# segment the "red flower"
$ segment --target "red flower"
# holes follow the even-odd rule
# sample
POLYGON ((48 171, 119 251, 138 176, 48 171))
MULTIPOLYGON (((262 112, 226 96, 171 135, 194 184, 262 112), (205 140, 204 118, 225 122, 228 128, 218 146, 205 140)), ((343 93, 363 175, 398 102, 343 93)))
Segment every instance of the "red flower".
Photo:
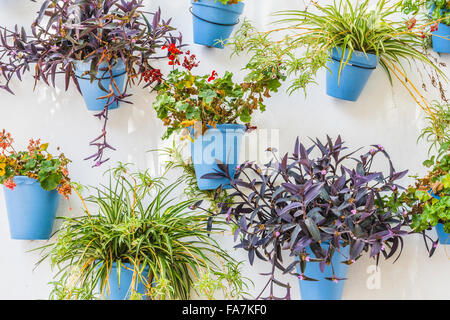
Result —
POLYGON ((413 28, 416 24, 416 22, 417 22, 415 17, 412 17, 411 19, 406 22, 407 28, 409 30, 413 28))
POLYGON ((142 73, 144 81, 148 82, 149 83, 158 82, 158 83, 162 81, 162 74, 160 70, 161 69, 151 69, 146 71, 142 73))
POLYGON ((183 67, 188 70, 191 71, 194 67, 198 67, 199 63, 199 62, 196 61, 196 55, 190 53, 190 51, 188 51, 187 50, 186 55, 184 58, 183 67))
POLYGON ((439 27, 439 23, 435 22, 435 23, 431 25, 431 32, 433 32, 437 31, 439 27))
POLYGON ((4 182, 4 186, 9 189, 11 190, 15 190, 14 189, 16 186, 15 182, 11 179, 6 180, 4 182))
POLYGON ((211 75, 208 79, 208 83, 209 82, 216 79, 217 74, 218 75, 216 71, 214 70, 211 75))
POLYGON ((165 45, 160 48, 163 49, 168 49, 169 54, 168 56, 169 60, 170 60, 168 64, 171 65, 176 65, 174 64, 180 65, 180 63, 177 56, 184 53, 178 49, 175 44, 176 43, 173 43, 168 46, 170 47, 165 46, 165 45))

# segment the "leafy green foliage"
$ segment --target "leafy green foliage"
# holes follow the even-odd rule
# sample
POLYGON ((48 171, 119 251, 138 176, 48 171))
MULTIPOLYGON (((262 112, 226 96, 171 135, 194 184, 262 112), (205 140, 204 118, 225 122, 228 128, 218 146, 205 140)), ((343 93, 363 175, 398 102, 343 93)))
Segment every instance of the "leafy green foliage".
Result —
POLYGON ((222 77, 218 77, 214 70, 211 75, 196 76, 192 74, 189 70, 183 71, 174 68, 169 74, 166 79, 156 86, 157 98, 153 105, 159 119, 161 119, 168 128, 162 139, 168 138, 174 132, 192 125, 196 122, 200 121, 205 132, 208 125, 213 126, 217 124, 229 124, 238 122, 249 123, 253 112, 258 109, 262 111, 266 109, 264 98, 270 97, 270 92, 276 92, 281 84, 280 77, 269 78, 264 76, 238 84, 233 81, 233 74, 227 71, 222 77))
POLYGON ((428 126, 423 129, 418 139, 424 139, 430 144, 429 153, 434 149, 440 149, 437 155, 432 157, 431 162, 429 161, 425 162, 426 166, 429 167, 434 163, 435 158, 439 159, 450 147, 450 104, 435 102, 432 109, 432 113, 426 118, 428 122, 428 126))
POLYGON ((417 180, 415 186, 409 187, 407 191, 401 196, 400 200, 404 205, 405 209, 412 214, 412 221, 411 228, 418 232, 426 230, 431 226, 435 226, 439 223, 443 223, 445 231, 450 233, 450 151, 448 147, 446 153, 440 161, 436 161, 431 171, 424 177, 417 180))
POLYGON ((0 183, 11 189, 15 188, 14 176, 25 176, 37 180, 43 189, 49 191, 57 189, 60 194, 67 198, 70 193, 71 195, 70 179, 68 176, 67 166, 70 162, 62 152, 58 157, 54 157, 47 151, 49 143, 41 143, 40 139, 36 140, 31 139, 26 151, 16 151, 13 146, 14 141, 10 134, 3 130, 0 134, 0 183))
POLYGON ((429 21, 437 21, 450 25, 450 0, 403 0, 401 3, 401 11, 406 14, 411 14, 416 15, 421 12, 425 11, 425 15, 429 21))
MULTIPOLYGON (((170 197, 178 182, 165 187, 163 178, 153 178, 146 172, 129 173, 126 165, 120 165, 109 172, 109 184, 100 188, 93 188, 93 192, 83 202, 90 203, 97 208, 98 214, 92 214, 85 205, 86 215, 74 218, 62 217, 63 224, 58 234, 57 242, 43 247, 44 256, 39 263, 47 259, 51 260, 53 267, 57 266, 59 279, 55 283, 54 298, 63 299, 81 299, 96 296, 98 284, 102 296, 108 292, 108 281, 114 261, 119 269, 122 264, 129 263, 134 267, 133 276, 136 280, 145 284, 147 297, 153 299, 188 299, 196 281, 206 272, 215 284, 214 289, 225 288, 227 280, 233 286, 242 287, 241 279, 223 277, 228 268, 234 269, 237 263, 210 237, 210 233, 216 233, 222 231, 217 225, 207 232, 208 215, 204 214, 189 213, 189 208, 193 208, 197 200, 193 199, 183 201, 170 197), (148 278, 143 275, 147 267, 149 271, 148 278)), ((138 299, 144 298, 131 289, 131 298, 138 299)))
POLYGON ((290 37, 286 37, 279 41, 271 38, 271 32, 259 32, 248 20, 244 20, 242 26, 237 30, 232 38, 228 41, 227 46, 231 47, 233 51, 233 55, 240 55, 246 53, 251 56, 250 60, 245 68, 249 73, 246 79, 248 81, 256 81, 262 77, 276 79, 283 75, 281 79, 286 81, 286 75, 291 75, 295 78, 288 90, 289 94, 300 89, 305 90, 307 84, 314 82, 314 78, 318 70, 323 67, 328 59, 328 53, 323 52, 313 53, 309 52, 298 58, 292 50, 299 45, 296 40, 290 37))

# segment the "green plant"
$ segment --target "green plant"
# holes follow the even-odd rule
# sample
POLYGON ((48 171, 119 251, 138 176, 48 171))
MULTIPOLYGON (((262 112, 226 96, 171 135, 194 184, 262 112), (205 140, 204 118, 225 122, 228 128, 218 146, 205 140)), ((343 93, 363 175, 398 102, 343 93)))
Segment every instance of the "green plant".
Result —
MULTIPOLYGON (((272 78, 280 77, 278 75, 293 75, 295 79, 288 89, 289 95, 297 90, 302 89, 305 91, 307 85, 314 82, 315 75, 319 69, 323 67, 328 60, 328 53, 320 52, 313 54, 309 51, 300 57, 296 56, 293 50, 298 44, 296 40, 290 37, 285 37, 280 40, 273 40, 270 35, 277 30, 266 32, 260 32, 246 19, 227 44, 233 51, 232 55, 240 55, 247 52, 251 57, 245 68, 249 73, 247 77, 247 81, 258 81, 261 77, 272 78)), ((280 79, 285 80, 287 76, 284 76, 280 79)))
POLYGON ((450 148, 447 147, 446 154, 442 157, 440 161, 436 161, 432 166, 432 170, 424 177, 416 180, 415 186, 410 186, 406 192, 401 195, 400 200, 406 211, 412 215, 412 221, 411 228, 417 232, 422 232, 440 223, 444 223, 444 231, 450 234, 450 148))
POLYGON ((435 158, 439 159, 443 154, 450 146, 450 104, 440 103, 436 101, 433 104, 432 109, 432 114, 427 116, 428 126, 423 129, 417 140, 424 139, 430 144, 429 155, 432 149, 439 150, 437 156, 433 156, 431 160, 434 161, 435 158))
POLYGON ((0 133, 0 183, 12 190, 17 186, 13 179, 17 176, 25 176, 37 180, 43 189, 49 191, 57 189, 60 194, 67 198, 71 193, 70 179, 67 166, 70 162, 62 152, 58 157, 54 157, 47 151, 49 143, 41 143, 40 139, 36 140, 30 139, 27 151, 16 151, 13 146, 14 141, 11 135, 3 129, 0 133))
POLYGON ((188 51, 184 53, 173 45, 168 49, 171 53, 169 65, 180 65, 179 56, 185 54, 182 72, 178 68, 174 68, 165 79, 161 77, 149 77, 148 83, 157 82, 156 88, 157 96, 153 106, 158 116, 168 128, 162 139, 168 138, 174 132, 193 125, 197 122, 202 122, 202 133, 207 130, 208 126, 214 126, 218 124, 226 124, 235 123, 239 120, 244 123, 250 123, 252 113, 256 110, 265 111, 264 98, 270 97, 270 92, 276 92, 281 85, 281 81, 284 77, 280 74, 270 75, 260 74, 258 78, 253 77, 244 79, 243 83, 235 83, 231 72, 227 72, 220 78, 215 70, 209 75, 198 76, 191 73, 192 68, 198 66, 194 56, 188 51))
POLYGON ((447 25, 450 25, 450 0, 402 0, 400 7, 402 12, 406 14, 411 14, 416 15, 421 12, 425 11, 424 16, 428 21, 437 22, 441 22, 447 25))
POLYGON ((358 1, 354 6, 349 0, 338 0, 329 5, 321 6, 317 2, 312 3, 317 13, 306 10, 295 10, 281 11, 274 13, 281 27, 265 32, 256 32, 245 25, 236 34, 230 42, 234 52, 250 51, 252 57, 247 68, 258 72, 274 66, 285 69, 295 77, 289 90, 292 91, 305 88, 308 83, 312 82, 318 69, 325 67, 329 59, 329 53, 334 48, 341 48, 341 54, 339 74, 348 62, 353 52, 358 51, 377 55, 381 66, 386 71, 388 78, 392 82, 393 77, 397 78, 413 97, 420 107, 430 114, 430 106, 422 94, 408 78, 404 66, 404 61, 414 61, 419 62, 431 69, 430 76, 436 86, 442 87, 441 78, 448 80, 441 69, 422 52, 422 35, 417 28, 410 28, 402 21, 396 21, 390 18, 397 12, 396 6, 389 7, 384 0, 379 0, 375 9, 369 10, 369 0, 358 1), (286 33, 282 40, 271 40, 267 37, 280 32, 286 33), (278 49, 274 53, 272 46, 278 49), (269 53, 264 55, 265 49, 269 53))
POLYGON ((296 10, 277 12, 275 16, 288 16, 278 22, 283 23, 290 23, 292 28, 298 28, 307 32, 295 34, 297 40, 309 45, 317 51, 327 51, 336 47, 342 50, 340 71, 348 62, 353 52, 358 51, 374 54, 380 58, 380 64, 387 73, 392 82, 392 74, 399 76, 402 72, 395 66, 398 65, 404 69, 400 59, 416 59, 437 68, 431 60, 425 54, 418 50, 421 46, 421 35, 405 25, 403 21, 394 21, 389 19, 396 13, 395 7, 387 7, 385 0, 379 0, 374 10, 369 10, 369 0, 359 1, 355 6, 348 0, 341 0, 337 3, 335 2, 331 5, 323 6, 315 5, 320 14, 296 10))
POLYGON ((423 129, 419 139, 425 139, 430 144, 429 155, 432 149, 436 149, 437 153, 427 160, 423 162, 424 166, 431 169, 426 176, 420 178, 415 176, 415 184, 411 186, 397 198, 392 198, 388 207, 398 210, 402 210, 404 214, 412 217, 411 227, 413 231, 422 233, 430 256, 434 253, 438 242, 433 240, 425 234, 425 230, 435 226, 439 223, 443 223, 445 231, 450 233, 450 165, 449 106, 445 105, 435 104, 433 115, 427 118, 429 125, 423 129), (431 248, 428 247, 427 239, 431 240, 432 244, 431 248))
MULTIPOLYGON (((85 198, 80 196, 87 215, 79 217, 62 217, 63 222, 56 243, 42 247, 44 256, 38 263, 48 259, 58 268, 57 279, 54 283, 53 298, 72 299, 97 297, 98 287, 102 297, 108 290, 108 281, 113 263, 117 263, 118 270, 123 263, 130 263, 134 268, 132 277, 146 285, 146 296, 152 299, 188 299, 195 284, 206 273, 213 284, 213 289, 222 288, 227 296, 234 294, 239 297, 245 294, 238 288, 245 288, 244 280, 238 276, 231 278, 222 276, 237 267, 236 262, 210 237, 211 233, 221 232, 220 223, 212 226, 208 214, 189 213, 189 209, 195 209, 196 199, 184 200, 170 198, 178 182, 165 187, 163 178, 153 178, 146 172, 131 173, 126 165, 121 165, 109 171, 109 184, 100 188, 93 188, 93 193, 85 198), (93 214, 86 206, 89 202, 98 209, 98 214, 93 214), (149 270, 147 279, 142 271, 147 268, 149 270), (212 232, 207 231, 207 226, 212 227, 212 232), (228 284, 232 285, 230 291, 226 288, 228 284)), ((131 288, 131 299, 143 298, 131 288)), ((206 287, 201 289, 206 296, 211 296, 206 287)))

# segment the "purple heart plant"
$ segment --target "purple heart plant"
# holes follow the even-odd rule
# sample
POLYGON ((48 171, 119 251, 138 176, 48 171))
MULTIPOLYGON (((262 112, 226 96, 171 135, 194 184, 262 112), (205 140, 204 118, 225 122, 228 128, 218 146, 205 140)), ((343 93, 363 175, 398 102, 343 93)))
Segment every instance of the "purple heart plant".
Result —
MULTIPOLYGON (((270 272, 262 274, 270 277, 259 295, 258 299, 269 289, 269 296, 265 299, 290 299, 290 284, 277 280, 276 269, 306 281, 315 281, 305 273, 307 263, 319 263, 322 273, 326 265, 333 265, 331 259, 335 254, 343 255, 342 263, 352 264, 366 252, 378 263, 381 255, 386 259, 390 258, 397 252, 397 260, 403 248, 403 236, 409 233, 403 229, 408 225, 409 217, 401 212, 394 212, 385 205, 391 195, 395 196, 401 187, 395 182, 406 175, 407 171, 396 172, 389 156, 381 145, 374 145, 369 152, 354 156, 360 149, 353 152, 342 154, 346 148, 340 136, 333 142, 328 136, 325 144, 317 139, 308 150, 297 138, 293 153, 284 155, 279 161, 273 149, 269 148, 275 158, 262 167, 250 162, 246 162, 238 167, 235 175, 231 177, 226 166, 219 163, 219 171, 203 177, 212 179, 226 177, 231 180, 232 191, 228 199, 220 205, 220 213, 215 215, 224 215, 229 223, 233 223, 235 240, 240 239, 236 248, 241 248, 247 251, 250 264, 253 264, 255 256, 271 265, 270 272), (384 156, 389 166, 388 174, 372 169, 375 157, 384 156), (274 297, 274 286, 280 286, 287 289, 286 297, 274 297), (296 259, 285 265, 282 255, 283 250, 289 252, 290 256, 296 259), (346 246, 350 246, 350 254, 346 257, 340 250, 346 246), (314 255, 308 254, 306 250, 308 246, 314 255), (298 264, 300 273, 295 271, 298 264)), ((337 282, 343 280, 334 275, 326 280, 337 282)))
POLYGON ((105 101, 104 110, 94 115, 104 122, 102 133, 89 144, 97 148, 97 152, 86 159, 92 159, 97 167, 106 161, 103 156, 105 149, 114 149, 106 140, 106 125, 108 118, 108 107, 119 102, 132 103, 126 99, 131 95, 127 92, 131 86, 141 83, 143 76, 154 69, 152 64, 155 59, 167 58, 168 54, 160 50, 162 46, 173 44, 181 45, 182 34, 172 35, 174 28, 170 26, 171 20, 162 20, 160 10, 150 14, 154 17, 149 22, 148 13, 143 11, 143 0, 45 0, 37 16, 31 26, 31 34, 27 34, 24 28, 15 27, 13 31, 0 26, 0 87, 11 93, 10 82, 15 77, 22 81, 22 75, 29 71, 34 73, 35 82, 42 80, 46 84, 55 87, 56 74, 64 74, 66 91, 72 81, 81 93, 79 83, 75 74, 76 63, 81 62, 88 63, 90 67, 82 74, 92 82, 96 81, 105 95, 100 98, 105 101), (123 62, 127 79, 123 91, 114 81, 113 68, 119 62, 123 62), (100 82, 104 78, 110 78, 108 87, 100 82))

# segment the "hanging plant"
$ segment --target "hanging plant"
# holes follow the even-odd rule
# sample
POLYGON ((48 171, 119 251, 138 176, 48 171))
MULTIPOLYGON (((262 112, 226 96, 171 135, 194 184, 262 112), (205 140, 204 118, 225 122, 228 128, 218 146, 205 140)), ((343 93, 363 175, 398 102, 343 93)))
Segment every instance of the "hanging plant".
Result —
POLYGON ((325 144, 317 139, 309 149, 297 140, 293 153, 284 155, 279 161, 273 149, 269 148, 274 154, 274 159, 263 167, 249 161, 240 165, 233 176, 226 170, 204 176, 210 179, 228 178, 233 189, 227 201, 221 204, 221 214, 235 227, 234 237, 239 243, 236 247, 247 251, 250 264, 254 263, 255 256, 271 265, 270 270, 266 273, 268 280, 258 297, 259 298, 269 289, 268 299, 290 299, 290 285, 277 279, 276 270, 296 276, 301 282, 308 281, 327 280, 333 283, 338 283, 345 279, 345 272, 339 275, 340 266, 352 264, 366 252, 378 262, 381 255, 387 259, 397 254, 397 260, 403 248, 403 236, 408 233, 404 227, 408 225, 408 216, 401 211, 388 210, 385 205, 391 194, 396 195, 401 188, 397 183, 408 171, 395 171, 388 154, 381 145, 374 145, 370 151, 357 157, 355 152, 343 153, 346 148, 340 136, 333 142, 328 136, 325 144), (389 165, 388 174, 371 169, 375 158, 380 156, 386 158, 389 165), (285 297, 274 297, 274 286, 280 286, 288 289, 285 297), (295 260, 285 261, 281 255, 285 249, 295 260), (315 267, 319 269, 320 279, 312 278, 312 271, 315 267))
POLYGON ((0 87, 13 94, 10 81, 15 78, 22 80, 22 75, 32 71, 36 82, 40 81, 55 87, 57 74, 64 74, 66 91, 72 82, 84 97, 90 109, 99 111, 94 115, 105 122, 101 134, 89 144, 97 148, 97 152, 86 158, 94 160, 94 166, 99 166, 110 158, 104 159, 105 149, 114 149, 106 140, 106 127, 109 109, 117 108, 119 102, 129 103, 129 88, 140 83, 143 74, 153 69, 152 64, 154 60, 168 57, 158 52, 162 46, 176 43, 181 45, 181 35, 174 36, 171 32, 175 29, 170 25, 171 19, 166 21, 162 19, 160 9, 153 14, 151 19, 147 18, 148 14, 142 10, 144 0, 69 0, 65 1, 45 0, 31 28, 31 35, 27 34, 24 28, 15 27, 13 31, 3 27, 0 33, 0 69, 2 77, 0 87))
POLYGON ((435 103, 433 110, 433 119, 428 117, 428 126, 423 129, 419 139, 424 139, 431 145, 428 153, 431 158, 423 162, 424 167, 429 168, 429 172, 424 176, 420 178, 416 176, 414 185, 411 185, 396 201, 392 201, 391 206, 396 209, 399 208, 411 215, 412 219, 411 228, 416 232, 422 233, 427 248, 431 257, 435 251, 438 241, 433 241, 425 232, 433 227, 436 229, 440 243, 445 244, 450 244, 450 131, 450 105, 435 103), (431 151, 435 151, 433 155, 431 156, 431 151), (431 245, 427 244, 431 241, 431 245))
POLYGON ((173 70, 164 78, 158 70, 154 70, 145 75, 147 82, 156 84, 154 90, 158 93, 153 106, 157 113, 157 117, 162 120, 167 129, 162 139, 170 137, 174 132, 184 131, 183 138, 188 138, 192 140, 191 154, 198 180, 198 185, 201 190, 208 190, 215 189, 222 183, 227 181, 209 181, 199 178, 206 173, 216 170, 216 159, 233 168, 238 164, 240 142, 245 131, 250 128, 251 115, 257 110, 266 111, 265 99, 270 98, 270 94, 277 91, 285 77, 281 72, 276 74, 270 73, 260 74, 258 78, 245 78, 243 83, 236 83, 233 79, 233 73, 227 71, 222 77, 214 69, 210 74, 202 75, 196 75, 191 72, 199 63, 190 51, 183 52, 173 44, 167 48, 169 52, 169 64, 173 66, 173 70), (208 156, 203 150, 212 147, 215 151, 208 156))
POLYGON ((419 90, 410 80, 405 70, 403 60, 419 62, 425 66, 430 76, 444 98, 445 85, 441 85, 441 79, 447 80, 445 73, 427 55, 422 52, 422 33, 418 26, 411 28, 402 20, 397 21, 391 18, 397 11, 397 6, 390 6, 383 0, 377 1, 376 8, 369 10, 369 1, 359 1, 355 4, 345 0, 338 0, 329 5, 322 6, 313 2, 314 12, 309 7, 305 10, 292 10, 277 12, 273 15, 280 17, 281 27, 267 32, 256 32, 247 26, 242 27, 229 42, 236 54, 248 51, 252 56, 247 68, 256 72, 275 62, 286 68, 294 79, 289 89, 290 92, 304 88, 308 78, 300 71, 302 62, 307 61, 312 68, 309 76, 313 77, 320 68, 327 68, 327 93, 338 98, 355 101, 361 92, 372 71, 379 65, 385 70, 390 82, 396 77, 413 97, 421 108, 430 113, 430 106, 419 90), (280 52, 285 54, 275 61, 272 55, 263 54, 268 42, 282 47, 280 52), (282 41, 272 39, 269 37, 282 32, 287 34, 282 41), (297 49, 302 49, 301 53, 297 55, 297 49))

